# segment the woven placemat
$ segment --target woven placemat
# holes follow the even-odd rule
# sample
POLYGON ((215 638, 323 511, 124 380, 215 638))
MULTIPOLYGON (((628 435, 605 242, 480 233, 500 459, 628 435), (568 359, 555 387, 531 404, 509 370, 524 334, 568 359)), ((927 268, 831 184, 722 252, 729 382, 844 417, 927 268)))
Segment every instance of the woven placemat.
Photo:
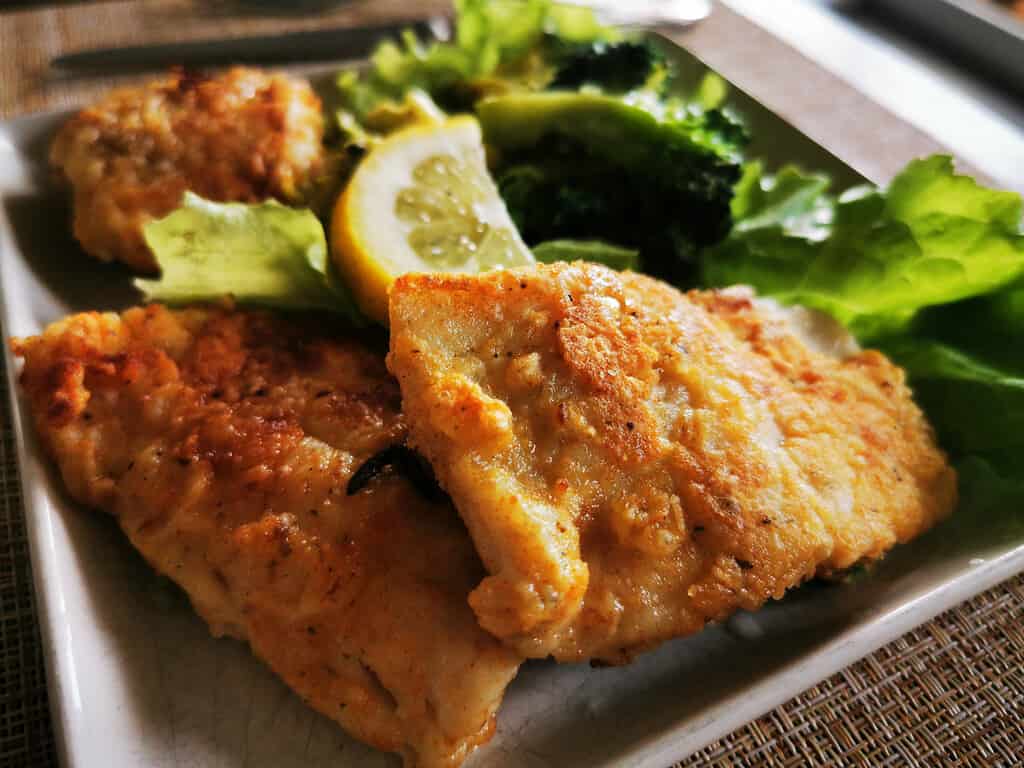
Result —
POLYGON ((33 594, 32 576, 10 417, 6 375, 0 370, 0 424, 3 428, 0 443, 0 765, 4 768, 49 768, 57 765, 56 751, 50 718, 42 652, 33 594))

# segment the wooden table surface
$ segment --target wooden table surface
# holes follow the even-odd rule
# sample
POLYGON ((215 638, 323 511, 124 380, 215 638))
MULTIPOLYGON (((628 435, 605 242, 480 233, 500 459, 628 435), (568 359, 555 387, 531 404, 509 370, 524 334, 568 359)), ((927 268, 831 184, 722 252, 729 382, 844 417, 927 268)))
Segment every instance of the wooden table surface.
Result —
MULTIPOLYGON (((1024 605, 1024 579, 1017 578, 944 615, 694 756, 687 764, 745 765, 989 765, 1017 763, 1016 748, 1024 744, 1024 635, 1019 631, 1024 605)), ((0 119, 81 104, 118 82, 141 78, 58 75, 49 68, 49 60, 60 54, 94 47, 247 35, 398 19, 445 10, 445 3, 355 0, 314 16, 246 13, 238 3, 176 0, 20 6, 0 12, 0 119)), ((736 14, 720 6, 710 19, 677 39, 718 71, 870 178, 887 179, 911 158, 939 150, 937 143, 736 14)), ((5 502, 0 512, 0 766, 56 766, 46 703, 22 512, 17 496, 9 431, 4 430, 5 502)))

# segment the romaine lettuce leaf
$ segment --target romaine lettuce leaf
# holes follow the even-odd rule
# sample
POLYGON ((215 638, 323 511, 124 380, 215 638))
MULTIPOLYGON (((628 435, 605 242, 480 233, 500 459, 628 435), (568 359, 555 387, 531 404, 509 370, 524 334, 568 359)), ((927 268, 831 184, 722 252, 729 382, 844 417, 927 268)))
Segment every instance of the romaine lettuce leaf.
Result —
POLYGON ((544 26, 544 32, 549 35, 553 35, 566 42, 579 43, 598 41, 614 42, 622 39, 622 34, 615 28, 601 24, 591 8, 584 5, 575 5, 552 3, 548 5, 544 26))
POLYGON ((527 54, 540 46, 546 35, 555 35, 566 41, 616 40, 621 36, 617 31, 599 24, 590 9, 555 6, 550 0, 455 0, 455 35, 452 41, 422 42, 411 32, 407 32, 397 41, 384 41, 372 55, 370 69, 361 75, 350 70, 341 73, 337 81, 342 107, 361 121, 383 102, 400 101, 410 89, 419 89, 439 99, 452 87, 494 75, 501 69, 527 58, 527 54))
POLYGON ((187 192, 180 207, 169 215, 144 226, 144 237, 162 269, 158 279, 136 279, 135 284, 151 300, 177 304, 211 301, 230 295, 241 303, 296 310, 324 310, 345 315, 354 324, 366 323, 347 291, 331 269, 323 226, 311 210, 290 208, 272 201, 254 205, 212 202, 187 192))
POLYGON ((484 99, 475 107, 487 142, 507 150, 516 150, 536 146, 544 137, 559 136, 581 142, 596 156, 626 167, 639 167, 662 178, 676 179, 687 171, 677 167, 681 161, 671 153, 701 154, 725 164, 737 163, 749 138, 743 126, 727 114, 716 111, 706 112, 694 103, 678 99, 664 100, 655 92, 640 90, 621 96, 590 92, 564 92, 522 93, 484 99))
POLYGON ((1004 289, 985 296, 924 311, 912 327, 918 337, 934 339, 963 351, 1008 375, 1024 378, 1024 286, 1019 281, 1004 289))
MULTIPOLYGON (((994 366, 988 361, 940 341, 917 337, 883 340, 879 346, 907 371, 916 401, 925 411, 942 445, 956 464, 960 479, 961 504, 973 514, 989 520, 1020 521, 1020 511, 1024 506, 1024 378, 994 366)), ((979 341, 975 346, 986 347, 988 328, 981 326, 973 329, 979 341)))
POLYGON ((579 260, 602 264, 616 270, 639 270, 639 251, 596 240, 553 240, 538 244, 532 248, 533 254, 539 263, 570 262, 579 260))
POLYGON ((761 161, 753 161, 744 166, 742 177, 736 186, 731 206, 734 223, 733 233, 738 234, 779 226, 788 234, 818 241, 827 237, 834 215, 835 201, 826 194, 831 182, 825 175, 806 174, 794 166, 786 166, 773 176, 765 176, 761 161))
POLYGON ((1015 283, 996 293, 924 311, 915 321, 909 334, 893 339, 879 339, 879 346, 906 369, 918 401, 926 410, 944 446, 956 457, 970 456, 984 461, 994 472, 1018 481, 1024 489, 1024 287, 1015 283))
MULTIPOLYGON (((904 337, 880 341, 879 347, 907 371, 917 401, 927 413, 944 447, 955 458, 973 456, 983 459, 997 470, 1012 474, 1024 471, 1024 379, 993 366, 961 349, 927 338, 904 337)), ((975 329, 979 333, 984 334, 984 329, 975 329)))
POLYGON ((1024 237, 1020 232, 1022 202, 1017 194, 986 189, 967 177, 954 174, 951 157, 936 156, 911 163, 885 191, 862 187, 847 192, 834 203, 812 192, 820 182, 798 179, 791 170, 771 187, 762 180, 755 185, 748 178, 733 208, 741 214, 728 240, 703 255, 703 277, 706 285, 748 283, 786 303, 798 303, 824 310, 849 326, 863 341, 904 330, 921 309, 994 292, 1024 274, 1024 237))
POLYGON ((967 510, 976 518, 983 518, 986 522, 986 530, 992 536, 992 525, 1001 530, 1011 529, 1014 535, 1019 535, 1021 527, 1024 523, 1020 512, 1024 507, 1024 476, 1019 471, 1015 474, 1006 474, 995 469, 992 464, 978 457, 970 457, 957 464, 960 500, 962 507, 967 510))
POLYGON ((702 78, 692 98, 694 103, 705 111, 716 110, 724 107, 729 95, 729 85, 727 81, 715 72, 709 70, 702 78))

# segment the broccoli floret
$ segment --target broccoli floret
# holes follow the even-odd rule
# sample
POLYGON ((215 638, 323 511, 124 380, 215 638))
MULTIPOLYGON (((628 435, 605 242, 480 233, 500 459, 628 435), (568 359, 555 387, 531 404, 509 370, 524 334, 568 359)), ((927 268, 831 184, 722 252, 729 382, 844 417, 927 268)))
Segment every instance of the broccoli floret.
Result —
POLYGON ((575 89, 587 84, 596 85, 608 92, 623 92, 643 86, 656 72, 665 70, 667 65, 664 55, 648 41, 624 41, 612 43, 597 41, 591 43, 562 46, 550 55, 558 67, 549 88, 558 89, 575 89))
POLYGON ((731 229, 731 198, 741 174, 740 149, 746 133, 725 115, 683 109, 650 111, 635 103, 604 95, 568 93, 548 93, 511 96, 483 101, 477 108, 486 140, 497 149, 499 189, 527 245, 557 239, 595 239, 639 250, 643 270, 679 285, 693 284, 698 250, 724 238, 731 229))
POLYGON ((546 141, 535 150, 509 159, 514 162, 498 175, 499 189, 524 240, 531 246, 548 240, 593 238, 640 251, 641 270, 681 286, 690 286, 695 278, 699 249, 724 239, 731 227, 730 204, 734 184, 739 177, 739 167, 705 158, 682 157, 674 153, 666 153, 666 162, 676 165, 672 177, 656 176, 635 170, 627 171, 589 153, 586 148, 574 142, 560 141, 556 150, 546 141))

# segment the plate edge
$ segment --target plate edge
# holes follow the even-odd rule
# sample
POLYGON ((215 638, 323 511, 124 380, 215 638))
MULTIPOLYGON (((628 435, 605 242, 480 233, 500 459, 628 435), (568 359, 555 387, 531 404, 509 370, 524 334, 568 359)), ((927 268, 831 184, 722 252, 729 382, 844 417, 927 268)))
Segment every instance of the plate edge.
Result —
MULTIPOLYGON (((59 612, 53 602, 63 599, 49 591, 45 574, 60 570, 56 555, 45 546, 44 520, 49 525, 52 509, 39 510, 31 485, 39 482, 36 461, 29 456, 22 399, 19 378, 20 367, 15 359, 9 342, 12 318, 7 286, 11 262, 6 254, 13 251, 14 247, 10 240, 11 225, 5 209, 0 207, 0 330, 3 334, 4 358, 4 372, 7 384, 7 393, 21 505, 28 544, 37 627, 40 634, 50 713, 59 764, 68 768, 75 768, 67 739, 70 726, 62 682, 66 674, 73 674, 73 670, 65 670, 63 659, 68 655, 58 652, 66 640, 59 638, 55 618, 59 612)), ((9 134, 11 125, 56 118, 72 110, 57 109, 0 122, 0 132, 9 134)))

